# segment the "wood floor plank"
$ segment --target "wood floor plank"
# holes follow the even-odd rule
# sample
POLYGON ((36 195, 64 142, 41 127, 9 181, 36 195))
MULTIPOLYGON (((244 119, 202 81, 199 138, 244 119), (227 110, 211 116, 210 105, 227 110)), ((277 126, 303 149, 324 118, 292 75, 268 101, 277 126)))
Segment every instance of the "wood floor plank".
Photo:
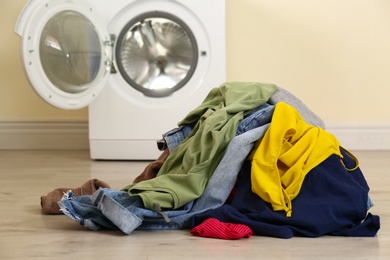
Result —
POLYGON ((366 259, 390 259, 390 151, 362 151, 354 152, 360 162, 361 168, 371 188, 370 195, 375 205, 370 211, 381 217, 381 229, 375 238, 354 237, 333 237, 281 239, 257 236, 246 239, 232 241, 194 237, 186 230, 162 231, 135 231, 130 235, 125 235, 118 231, 89 231, 62 215, 53 216, 41 214, 40 197, 55 188, 64 187, 77 187, 87 180, 97 178, 105 181, 115 189, 119 189, 128 184, 141 172, 149 162, 110 161, 94 161, 89 159, 88 151, 0 151, 0 259, 117 259, 121 258, 132 259, 366 259))

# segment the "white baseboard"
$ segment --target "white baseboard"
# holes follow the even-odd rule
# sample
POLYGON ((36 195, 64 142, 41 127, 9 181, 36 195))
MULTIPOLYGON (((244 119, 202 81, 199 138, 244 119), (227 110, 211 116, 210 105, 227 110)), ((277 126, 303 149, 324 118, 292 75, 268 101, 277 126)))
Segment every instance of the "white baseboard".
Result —
MULTIPOLYGON (((74 149, 76 150, 89 149, 88 130, 88 122, 0 122, 0 150, 22 150, 35 149, 39 150, 46 149, 74 149)), ((350 150, 390 150, 390 127, 346 126, 327 126, 326 130, 335 135, 340 142, 342 146, 350 150)))
POLYGON ((41 150, 52 149, 59 150, 63 149, 68 150, 80 150, 89 149, 88 124, 87 122, 0 122, 0 150, 41 150))
POLYGON ((326 126, 326 130, 336 136, 336 137, 340 142, 342 146, 349 150, 390 150, 390 126, 332 126, 326 126))

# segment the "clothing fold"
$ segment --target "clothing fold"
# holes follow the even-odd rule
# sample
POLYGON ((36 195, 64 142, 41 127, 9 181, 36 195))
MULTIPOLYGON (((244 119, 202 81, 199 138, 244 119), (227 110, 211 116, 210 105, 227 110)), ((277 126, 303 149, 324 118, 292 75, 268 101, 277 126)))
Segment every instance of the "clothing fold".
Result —
MULTIPOLYGON (((102 228, 115 229, 119 229, 126 234, 130 234, 134 229, 178 229, 189 228, 191 225, 191 218, 195 215, 213 209, 221 207, 225 203, 231 192, 235 184, 239 172, 247 157, 252 149, 255 142, 263 137, 270 123, 250 129, 235 137, 229 144, 220 163, 217 167, 203 193, 198 199, 190 202, 178 209, 162 211, 170 219, 169 223, 158 211, 146 209, 140 197, 136 196, 130 196, 126 191, 118 191, 107 189, 100 189, 92 195, 86 196, 74 196, 70 190, 59 203, 62 211, 70 218, 81 225, 91 230, 97 230, 102 228)), ((263 115, 264 123, 272 114, 272 109, 263 115)))
POLYGON ((300 188, 307 173, 312 169, 331 155, 335 154, 342 158, 339 148, 340 143, 334 136, 323 129, 319 127, 315 127, 305 122, 296 109, 282 101, 276 104, 272 119, 271 125, 264 137, 259 143, 257 148, 250 158, 252 161, 252 171, 251 176, 252 186, 252 190, 264 200, 270 203, 275 210, 285 210, 288 217, 292 215, 292 205, 291 201, 298 195, 300 188))
POLYGON ((89 192, 83 193, 78 190, 54 190, 53 196, 41 197, 46 203, 45 208, 53 207, 54 201, 59 199, 57 209, 74 221, 91 230, 107 229, 120 230, 125 234, 130 234, 135 230, 155 230, 191 228, 194 235, 227 239, 235 239, 257 235, 287 238, 295 236, 316 237, 324 235, 347 236, 375 236, 380 228, 380 217, 367 212, 373 205, 368 194, 369 187, 354 155, 343 148, 337 138, 326 131, 322 120, 297 98, 287 91, 272 84, 248 82, 226 82, 219 87, 212 89, 202 103, 194 109, 172 129, 162 134, 162 139, 157 141, 158 147, 162 152, 159 158, 147 165, 142 173, 121 190, 113 190, 104 182, 93 180, 83 186, 89 192))
MULTIPOLYGON (((285 238, 290 238, 295 236, 306 237, 317 237, 325 235, 340 236, 356 236, 371 237, 375 236, 380 228, 380 217, 368 212, 367 206, 369 187, 359 167, 352 172, 347 171, 337 155, 333 154, 308 173, 298 195, 292 202, 294 210, 292 216, 287 218, 284 211, 274 211, 271 204, 265 201, 251 190, 251 162, 247 161, 240 176, 234 198, 230 204, 225 204, 221 207, 198 214, 193 217, 192 227, 202 224, 206 219, 215 218, 222 222, 245 224, 257 235, 285 238)), ((356 162, 341 148, 344 164, 352 169, 356 162)))
POLYGON ((170 155, 162 166, 155 178, 126 186, 123 190, 127 191, 132 196, 140 196, 146 208, 153 209, 155 204, 159 204, 164 209, 173 209, 178 208, 199 197, 203 192, 211 175, 218 165, 227 146, 236 134, 238 123, 252 110, 267 102, 278 87, 272 84, 230 82, 222 84, 219 88, 212 89, 201 105, 193 110, 180 122, 178 126, 196 124, 191 133, 170 155))

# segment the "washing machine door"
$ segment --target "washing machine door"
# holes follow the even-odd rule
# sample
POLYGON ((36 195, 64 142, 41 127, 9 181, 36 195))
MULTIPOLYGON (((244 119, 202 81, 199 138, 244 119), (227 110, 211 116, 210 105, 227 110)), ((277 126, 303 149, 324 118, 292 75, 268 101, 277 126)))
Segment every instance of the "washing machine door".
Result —
POLYGON ((94 11, 93 7, 88 5, 87 1, 67 0, 53 0, 47 1, 31 0, 25 7, 20 15, 15 31, 22 37, 21 52, 24 68, 32 86, 43 99, 54 106, 64 109, 76 109, 84 107, 91 103, 104 87, 108 79, 112 62, 112 50, 110 38, 105 25, 99 20, 99 15, 94 11))

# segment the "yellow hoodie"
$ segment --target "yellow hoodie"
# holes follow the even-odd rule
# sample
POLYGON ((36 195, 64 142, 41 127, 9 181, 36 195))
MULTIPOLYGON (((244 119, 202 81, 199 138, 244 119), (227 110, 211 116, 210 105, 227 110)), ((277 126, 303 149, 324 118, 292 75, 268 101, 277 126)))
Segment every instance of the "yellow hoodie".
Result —
POLYGON ((270 126, 266 133, 250 156, 252 163, 251 177, 252 187, 252 191, 258 195, 265 201, 271 203, 274 211, 285 210, 287 217, 291 217, 292 211, 292 206, 291 202, 298 194, 307 173, 331 155, 336 154, 342 158, 340 151, 340 145, 337 139, 331 134, 321 128, 307 124, 296 110, 291 106, 283 102, 276 103, 276 105, 270 126))

